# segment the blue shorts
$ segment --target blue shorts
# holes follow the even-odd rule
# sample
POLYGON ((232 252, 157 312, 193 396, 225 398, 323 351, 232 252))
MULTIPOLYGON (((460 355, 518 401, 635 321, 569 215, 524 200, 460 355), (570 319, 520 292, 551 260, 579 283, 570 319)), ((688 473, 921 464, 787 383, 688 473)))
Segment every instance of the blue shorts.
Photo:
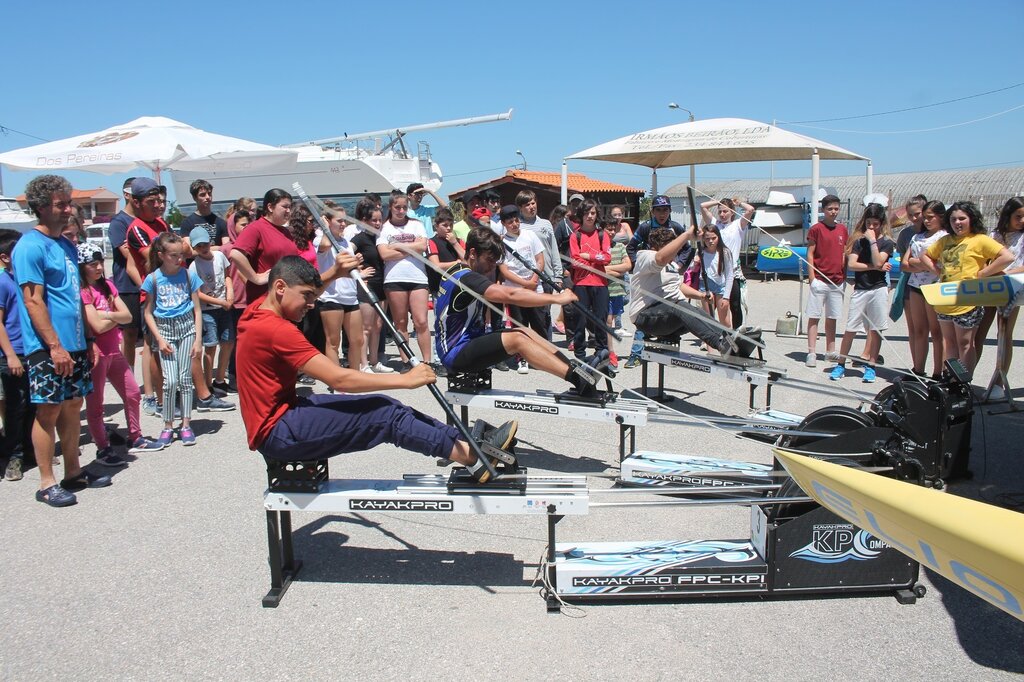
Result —
POLYGON ((617 316, 623 314, 625 297, 624 295, 609 296, 609 314, 617 316))
POLYGON ((61 377, 56 374, 49 351, 41 350, 29 355, 27 359, 29 382, 29 399, 32 404, 58 404, 77 398, 83 398, 93 392, 90 361, 87 351, 78 351, 69 353, 74 364, 71 376, 61 377))
POLYGON ((202 345, 207 348, 216 346, 221 343, 232 342, 235 338, 235 330, 232 324, 231 311, 220 308, 206 310, 202 310, 202 345))

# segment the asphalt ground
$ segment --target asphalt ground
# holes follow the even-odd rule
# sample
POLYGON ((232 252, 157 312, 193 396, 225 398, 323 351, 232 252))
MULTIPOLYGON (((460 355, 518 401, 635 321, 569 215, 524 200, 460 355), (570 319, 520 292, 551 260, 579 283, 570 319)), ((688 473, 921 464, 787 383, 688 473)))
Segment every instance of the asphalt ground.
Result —
MULTIPOLYGON (((536 517, 379 513, 294 515, 296 552, 306 564, 278 609, 263 609, 260 600, 269 587, 263 494, 267 478, 262 458, 248 451, 239 413, 194 414, 198 444, 140 456, 115 474, 112 488, 80 492, 78 506, 53 510, 33 500, 39 474, 32 468, 21 482, 0 482, 0 679, 308 679, 312 678, 759 679, 1003 679, 1024 673, 1024 624, 929 571, 921 571, 928 595, 905 607, 889 596, 594 605, 550 615, 532 582, 547 539, 544 520, 536 517)), ((600 509, 559 523, 559 541, 745 539, 750 531, 746 507, 600 509)), ((592 474, 591 487, 610 487, 618 463, 616 426, 541 415, 520 415, 520 459, 533 473, 592 474)), ((948 492, 988 500, 1024 491, 1020 444, 1023 414, 991 415, 987 406, 975 412, 970 482, 953 485, 948 492)), ((638 432, 638 449, 770 462, 769 446, 716 429, 689 425, 652 424, 638 432)), ((672 367, 666 374, 678 408, 690 415, 746 415, 747 386, 672 367)), ((331 459, 332 477, 383 478, 439 471, 433 461, 390 447, 331 459)), ((750 320, 771 332, 778 318, 799 308, 795 281, 749 282, 750 320)), ((769 363, 787 368, 790 376, 830 385, 824 361, 814 370, 802 366, 805 340, 766 335, 769 363)), ((830 404, 857 405, 856 401, 777 386, 772 407, 801 415, 830 404)), ((565 383, 535 371, 527 375, 494 372, 496 388, 562 390, 565 383)), ((889 329, 882 351, 890 367, 908 364, 903 321, 889 329)), ((442 411, 425 389, 400 393, 401 400, 441 419, 442 411)), ((894 374, 881 368, 877 384, 866 386, 854 370, 838 385, 877 393, 894 374)), ((996 357, 991 340, 976 375, 985 384, 996 357)), ((639 387, 639 368, 619 372, 621 386, 639 387)), ((471 415, 499 423, 509 414, 476 409, 471 415)), ((108 414, 124 429, 113 392, 108 389, 108 414)), ((1020 363, 1010 373, 1011 386, 1024 386, 1020 363)), ((144 430, 155 437, 159 420, 143 416, 144 430)), ((95 455, 83 424, 84 462, 95 455)), ((625 359, 628 339, 616 345, 625 359)))

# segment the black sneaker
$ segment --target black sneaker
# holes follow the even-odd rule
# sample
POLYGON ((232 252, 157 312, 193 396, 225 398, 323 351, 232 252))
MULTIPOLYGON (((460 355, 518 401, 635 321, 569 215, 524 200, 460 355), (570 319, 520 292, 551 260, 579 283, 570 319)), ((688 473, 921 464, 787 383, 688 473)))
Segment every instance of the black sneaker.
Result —
POLYGON ((227 396, 227 391, 213 384, 209 388, 212 395, 218 398, 223 398, 227 396))
POLYGON ((757 348, 756 343, 761 343, 762 330, 758 327, 742 326, 737 331, 743 336, 737 336, 735 341, 736 351, 735 355, 742 357, 751 357, 757 348))
POLYGON ((512 446, 518 427, 518 422, 515 420, 511 420, 485 433, 481 439, 501 450, 507 450, 512 446))
POLYGON ((60 481, 60 487, 66 491, 74 492, 88 488, 100 488, 112 485, 112 480, 110 476, 98 476, 86 470, 82 470, 78 475, 66 478, 60 481))
POLYGON ((219 397, 223 397, 228 394, 233 393, 237 393, 237 390, 231 386, 231 384, 227 382, 221 382, 214 380, 212 384, 212 389, 215 391, 219 391, 223 394, 219 397))
POLYGON ((108 447, 98 451, 95 460, 97 464, 108 467, 119 467, 125 465, 125 460, 114 452, 113 447, 109 446, 108 447))
POLYGON ((448 376, 448 372, 442 363, 428 363, 428 364, 434 372, 438 378, 443 378, 448 376))

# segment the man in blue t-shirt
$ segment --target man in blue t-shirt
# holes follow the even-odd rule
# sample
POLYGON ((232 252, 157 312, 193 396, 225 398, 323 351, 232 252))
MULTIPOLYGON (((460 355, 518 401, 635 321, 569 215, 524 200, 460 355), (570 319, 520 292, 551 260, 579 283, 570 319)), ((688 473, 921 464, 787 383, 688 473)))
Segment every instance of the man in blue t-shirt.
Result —
POLYGON ((447 207, 447 203, 433 191, 428 189, 422 183, 416 182, 408 185, 406 192, 409 200, 407 213, 408 217, 418 220, 423 224, 427 237, 431 238, 435 233, 433 222, 437 209, 441 207, 447 207), (434 206, 424 206, 422 201, 428 193, 438 204, 434 206))
POLYGON ((37 405, 32 440, 40 475, 40 486, 35 499, 54 507, 70 506, 78 502, 73 491, 111 485, 110 476, 97 476, 82 469, 79 460, 80 411, 84 397, 92 392, 91 366, 84 329, 76 248, 62 233, 73 213, 70 182, 58 176, 41 175, 28 182, 25 194, 30 208, 40 221, 19 240, 11 255, 16 281, 23 294, 19 303, 24 349, 27 359, 31 402, 37 405), (60 432, 62 454, 65 459, 65 478, 58 484, 54 477, 53 464, 56 430, 60 432))

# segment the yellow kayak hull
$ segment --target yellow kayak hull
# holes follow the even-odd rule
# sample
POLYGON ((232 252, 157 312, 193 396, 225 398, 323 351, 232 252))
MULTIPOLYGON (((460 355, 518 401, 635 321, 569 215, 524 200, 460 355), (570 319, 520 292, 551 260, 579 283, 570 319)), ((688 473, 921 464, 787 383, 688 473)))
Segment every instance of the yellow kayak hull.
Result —
POLYGON ((775 449, 775 455, 806 493, 828 509, 974 594, 1019 619, 1024 620, 1024 515, 991 505, 781 450, 775 449))

